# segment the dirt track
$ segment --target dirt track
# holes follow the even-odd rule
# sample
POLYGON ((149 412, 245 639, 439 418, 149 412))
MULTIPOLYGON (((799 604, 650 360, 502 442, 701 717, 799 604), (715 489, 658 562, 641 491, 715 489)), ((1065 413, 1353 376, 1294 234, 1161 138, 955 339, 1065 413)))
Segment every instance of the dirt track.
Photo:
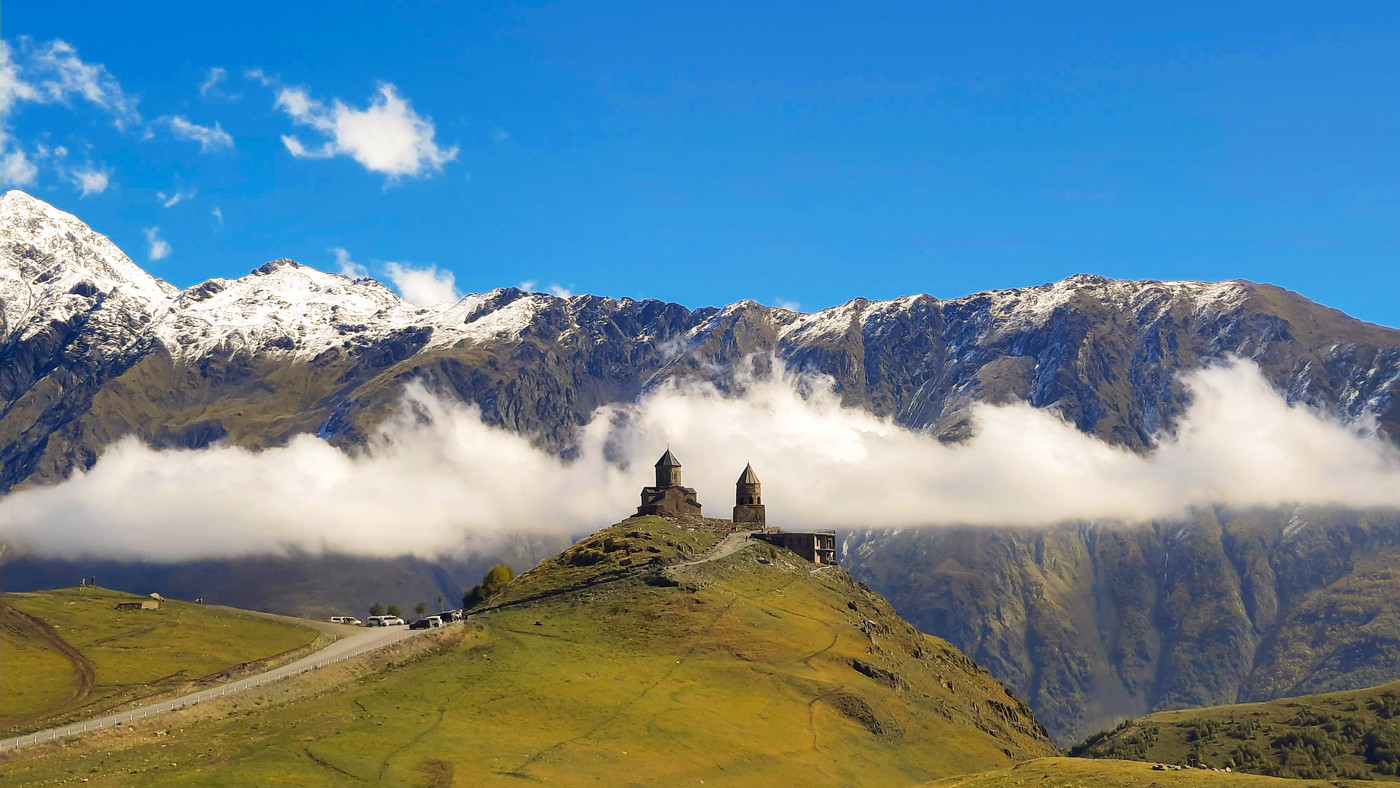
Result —
POLYGON ((74 672, 74 687, 68 698, 49 708, 33 714, 8 720, 8 724, 21 725, 27 721, 57 714, 80 704, 89 694, 96 683, 95 667, 88 659, 64 639, 47 623, 0 602, 0 625, 7 625, 44 642, 64 656, 70 663, 74 672))

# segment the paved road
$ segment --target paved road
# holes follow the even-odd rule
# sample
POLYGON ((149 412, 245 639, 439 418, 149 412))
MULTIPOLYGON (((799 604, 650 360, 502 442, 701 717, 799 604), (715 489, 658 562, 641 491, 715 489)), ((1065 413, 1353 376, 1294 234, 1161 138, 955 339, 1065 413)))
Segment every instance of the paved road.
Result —
POLYGON ((278 668, 180 697, 108 715, 0 741, 0 753, 90 731, 108 728, 243 691, 329 665, 347 658, 378 649, 431 630, 412 630, 402 627, 364 628, 338 640, 308 656, 278 668))

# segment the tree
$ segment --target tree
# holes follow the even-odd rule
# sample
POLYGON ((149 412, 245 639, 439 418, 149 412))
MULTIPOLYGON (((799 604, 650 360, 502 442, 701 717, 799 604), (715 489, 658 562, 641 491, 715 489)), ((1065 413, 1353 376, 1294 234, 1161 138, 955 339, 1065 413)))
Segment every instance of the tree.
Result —
POLYGON ((385 610, 383 605, 378 602, 371 604, 370 611, 370 616, 380 616, 384 615, 385 610))
POLYGON ((488 570, 482 582, 482 589, 485 597, 490 598, 504 589, 514 577, 514 572, 510 567, 502 563, 494 566, 488 570))
POLYGON ((421 601, 415 605, 414 609, 417 616, 421 619, 426 614, 428 607, 426 602, 421 601))
POLYGON ((484 601, 480 584, 474 586, 464 594, 462 601, 463 610, 467 610, 473 608, 484 601))
POLYGON ((396 617, 401 617, 402 615, 400 608, 395 604, 391 604, 387 606, 386 611, 388 615, 396 617))
POLYGON ((469 609, 475 607, 485 602, 505 588, 514 577, 514 572, 510 567, 504 564, 497 564, 488 570, 481 583, 473 587, 463 595, 463 609, 469 609))

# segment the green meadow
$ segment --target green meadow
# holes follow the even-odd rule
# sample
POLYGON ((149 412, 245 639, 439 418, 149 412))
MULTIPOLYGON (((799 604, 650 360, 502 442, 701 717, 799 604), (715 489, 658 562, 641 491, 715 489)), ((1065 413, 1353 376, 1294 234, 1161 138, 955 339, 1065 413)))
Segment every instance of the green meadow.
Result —
POLYGON ((130 703, 180 689, 193 682, 309 647, 320 635, 315 629, 239 611, 168 600, 157 610, 116 611, 117 603, 139 601, 142 597, 95 587, 0 595, 0 735, 38 729, 76 719, 96 716, 130 703))

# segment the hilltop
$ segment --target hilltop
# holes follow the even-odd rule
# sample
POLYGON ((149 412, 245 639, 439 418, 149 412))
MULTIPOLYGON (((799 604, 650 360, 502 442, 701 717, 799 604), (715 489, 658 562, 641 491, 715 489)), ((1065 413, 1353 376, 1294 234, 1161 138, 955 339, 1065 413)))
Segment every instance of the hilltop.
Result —
POLYGON ((158 609, 116 611, 117 603, 152 602, 147 598, 92 586, 0 595, 0 658, 5 678, 0 683, 0 737, 94 716, 143 700, 147 701, 206 680, 249 671, 299 655, 318 643, 321 633, 308 626, 245 612, 166 599, 158 609))
POLYGON ((144 785, 344 784, 362 781, 401 785, 470 785, 519 783, 667 785, 701 781, 728 785, 821 784, 907 785, 1056 752, 1029 709, 992 677, 942 640, 921 634, 838 567, 816 568, 789 552, 758 541, 709 553, 725 536, 704 523, 676 524, 658 517, 636 517, 602 531, 519 578, 464 625, 444 631, 426 652, 317 693, 282 695, 274 688, 224 719, 200 721, 181 712, 124 733, 119 746, 79 740, 38 757, 22 751, 2 762, 12 786, 83 776, 93 785, 125 785, 135 769, 144 785))

